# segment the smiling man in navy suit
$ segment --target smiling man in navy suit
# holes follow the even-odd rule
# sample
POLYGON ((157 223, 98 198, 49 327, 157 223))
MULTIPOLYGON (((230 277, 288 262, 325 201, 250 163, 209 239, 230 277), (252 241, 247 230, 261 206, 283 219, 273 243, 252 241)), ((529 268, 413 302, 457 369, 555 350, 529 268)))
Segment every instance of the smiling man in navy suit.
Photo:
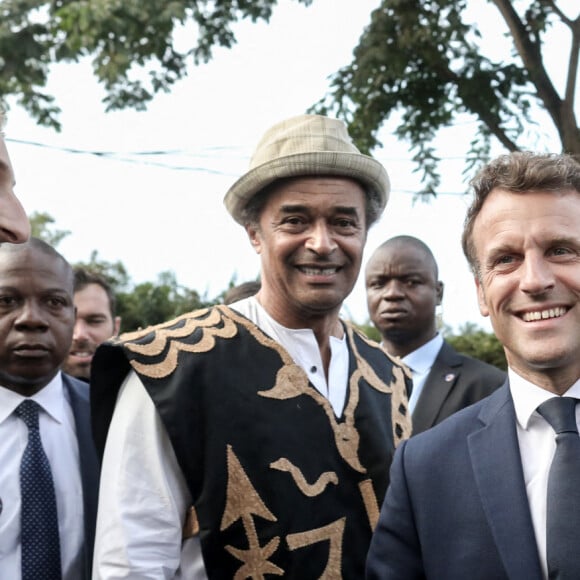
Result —
MULTIPOLYGON (((548 420, 546 408, 570 403, 567 442, 578 448, 578 410, 573 408, 580 394, 580 165, 570 156, 513 152, 490 163, 472 180, 474 199, 466 218, 462 246, 474 273, 481 314, 490 317, 496 336, 502 342, 508 363, 508 382, 490 396, 398 446, 391 472, 391 481, 367 559, 367 578, 389 580, 439 579, 452 580, 539 580, 550 578, 577 580, 580 576, 576 531, 580 522, 580 501, 573 497, 580 485, 558 494, 559 487, 568 480, 553 470, 564 446, 562 437, 548 420), (561 503, 574 499, 563 515, 555 519, 561 503)), ((580 459, 575 459, 571 467, 580 467, 580 459)))
POLYGON ((437 330, 436 307, 442 303, 444 287, 443 282, 438 279, 438 267, 430 248, 422 241, 412 236, 402 235, 387 240, 377 248, 367 263, 365 277, 368 309, 371 320, 382 336, 382 346, 390 355, 399 357, 411 370, 413 378, 413 388, 409 401, 412 418, 413 435, 426 430, 461 409, 480 400, 491 393, 505 382, 505 373, 493 366, 458 352, 449 344, 437 330))

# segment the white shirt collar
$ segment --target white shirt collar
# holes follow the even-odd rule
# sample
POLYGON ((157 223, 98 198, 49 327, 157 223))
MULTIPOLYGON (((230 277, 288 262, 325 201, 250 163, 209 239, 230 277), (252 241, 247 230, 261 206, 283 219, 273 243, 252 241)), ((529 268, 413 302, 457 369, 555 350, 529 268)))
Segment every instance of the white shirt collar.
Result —
POLYGON ((402 361, 415 372, 420 374, 425 373, 430 370, 443 344, 443 338, 441 334, 437 333, 434 338, 429 341, 414 351, 403 357, 402 356, 402 361))
MULTIPOLYGON (((509 368, 508 373, 510 391, 513 399, 517 420, 522 429, 527 430, 531 417, 539 405, 549 399, 556 395, 528 381, 509 368)), ((565 395, 580 399, 580 378, 566 391, 565 395)))
MULTIPOLYGON (((29 398, 38 403, 48 415, 61 424, 65 419, 65 398, 61 372, 59 371, 51 381, 46 386, 29 398)), ((13 413, 20 403, 27 398, 5 387, 0 386, 0 424, 13 413)))

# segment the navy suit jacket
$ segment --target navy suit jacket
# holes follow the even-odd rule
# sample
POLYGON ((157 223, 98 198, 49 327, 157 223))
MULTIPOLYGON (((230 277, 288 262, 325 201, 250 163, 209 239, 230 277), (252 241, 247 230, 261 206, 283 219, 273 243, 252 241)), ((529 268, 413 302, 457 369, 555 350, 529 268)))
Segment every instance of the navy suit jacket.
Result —
POLYGON ((432 579, 441 580, 543 580, 525 487, 517 436, 514 406, 507 383, 487 398, 457 413, 437 426, 402 443, 397 450, 391 469, 391 481, 371 544, 367 562, 367 580, 400 580, 432 579))
POLYGON ((437 356, 412 414, 413 435, 430 428, 461 409, 474 403, 489 395, 503 384, 507 378, 507 374, 494 366, 457 352, 449 343, 444 342, 437 356))
POLYGON ((79 452, 80 469, 83 492, 85 534, 85 573, 84 580, 89 580, 91 576, 92 561, 95 533, 100 467, 92 435, 89 394, 89 385, 68 375, 62 373, 63 384, 74 415, 79 452))

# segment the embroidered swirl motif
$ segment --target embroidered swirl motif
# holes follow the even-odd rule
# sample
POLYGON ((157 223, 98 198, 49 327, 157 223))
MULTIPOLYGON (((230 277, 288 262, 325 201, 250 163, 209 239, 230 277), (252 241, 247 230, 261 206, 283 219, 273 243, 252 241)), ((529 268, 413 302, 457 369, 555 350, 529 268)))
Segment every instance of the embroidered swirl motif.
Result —
POLYGON ((127 350, 146 357, 155 357, 160 355, 167 349, 165 355, 161 361, 143 363, 134 360, 130 363, 136 371, 146 377, 159 379, 168 376, 175 371, 178 363, 179 352, 201 353, 210 351, 215 345, 216 338, 233 338, 237 333, 237 327, 231 319, 223 316, 218 308, 212 310, 204 309, 181 316, 169 322, 154 326, 138 332, 122 335, 119 339, 123 341, 141 339, 153 334, 153 339, 145 343, 126 342, 127 350), (198 341, 192 344, 177 339, 184 338, 190 338, 195 330, 201 330, 201 335, 198 341), (184 325, 175 326, 181 323, 184 325))
POLYGON ((320 580, 337 580, 342 578, 342 547, 346 518, 342 518, 330 524, 317 529, 307 531, 288 535, 287 540, 288 546, 290 550, 296 550, 323 541, 329 541, 329 555, 326 567, 319 579, 320 580))
POLYGON ((325 472, 320 475, 316 482, 309 484, 306 480, 301 470, 286 458, 281 458, 270 464, 270 468, 280 471, 290 473, 296 485, 305 496, 310 497, 314 497, 323 493, 327 486, 331 483, 338 485, 338 477, 335 472, 325 472))
POLYGON ((359 488, 369 520, 370 527, 374 531, 379 520, 380 510, 376 495, 374 491, 372 481, 368 479, 363 481, 359 482, 359 488))
MULTIPOLYGON (((346 326, 357 364, 357 370, 360 374, 372 387, 380 392, 391 394, 391 412, 393 432, 393 439, 395 447, 404 440, 410 437, 412 428, 410 416, 408 412, 408 405, 405 382, 405 369, 390 356, 389 359, 394 363, 392 369, 393 378, 390 384, 386 385, 378 376, 366 360, 360 356, 353 337, 354 331, 353 327, 347 324, 346 326)), ((371 342, 363 336, 358 334, 366 343, 375 348, 381 348, 376 344, 371 342)), ((351 379, 351 389, 354 377, 354 373, 351 379)))

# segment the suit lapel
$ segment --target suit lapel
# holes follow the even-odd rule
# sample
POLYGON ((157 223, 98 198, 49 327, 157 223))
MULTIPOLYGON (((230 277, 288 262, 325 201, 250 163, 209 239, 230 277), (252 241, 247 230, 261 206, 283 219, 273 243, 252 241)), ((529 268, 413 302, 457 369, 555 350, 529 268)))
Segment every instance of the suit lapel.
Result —
POLYGON ((462 367, 461 359, 452 351, 450 346, 445 341, 435 360, 416 405, 412 416, 413 426, 422 431, 431 427, 435 424, 441 408, 449 393, 458 379, 462 367))
POLYGON ((468 446, 477 487, 489 525, 501 558, 509 578, 525 578, 529 580, 541 580, 542 575, 525 486, 517 437, 515 411, 507 383, 485 402, 479 417, 484 425, 468 437, 468 446))
POLYGON ((79 450, 79 457, 83 495, 85 531, 85 547, 87 555, 86 562, 86 578, 90 577, 92 565, 92 554, 96 522, 96 515, 98 498, 99 476, 99 463, 92 436, 88 386, 75 381, 63 373, 63 384, 67 390, 74 417, 79 450))

